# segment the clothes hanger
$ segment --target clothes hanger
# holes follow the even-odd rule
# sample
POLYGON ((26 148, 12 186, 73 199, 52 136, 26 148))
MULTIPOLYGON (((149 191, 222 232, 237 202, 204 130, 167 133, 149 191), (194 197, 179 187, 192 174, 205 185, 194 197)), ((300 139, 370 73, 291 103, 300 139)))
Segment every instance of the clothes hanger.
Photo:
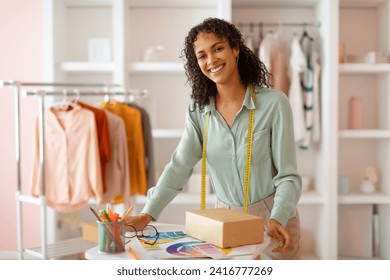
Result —
POLYGON ((80 91, 78 89, 74 89, 73 92, 75 95, 76 93, 76 97, 71 100, 70 104, 73 108, 74 107, 78 106, 78 104, 80 97, 80 91))
POLYGON ((113 94, 113 92, 110 92, 110 91, 108 87, 105 87, 104 90, 105 94, 104 95, 104 101, 108 104, 115 104, 116 100, 111 97, 113 94))
POLYGON ((254 30, 254 24, 255 23, 251 22, 249 24, 249 31, 246 35, 245 38, 245 42, 246 46, 254 52, 255 52, 255 45, 256 45, 254 41, 255 41, 254 30))
POLYGON ((130 91, 126 91, 127 98, 127 102, 129 103, 133 103, 135 102, 135 98, 134 94, 130 91))
POLYGON ((65 89, 62 90, 63 95, 63 99, 61 101, 53 103, 51 107, 52 108, 58 111, 64 111, 62 112, 68 111, 73 109, 74 105, 74 103, 70 101, 67 100, 67 95, 68 97, 67 90, 65 89))
POLYGON ((307 40, 313 41, 313 38, 308 34, 307 29, 307 23, 304 23, 303 26, 303 32, 300 39, 300 41, 301 45, 304 39, 309 39, 307 40))
POLYGON ((264 29, 263 22, 260 22, 259 25, 259 34, 260 44, 263 39, 264 37, 264 29))

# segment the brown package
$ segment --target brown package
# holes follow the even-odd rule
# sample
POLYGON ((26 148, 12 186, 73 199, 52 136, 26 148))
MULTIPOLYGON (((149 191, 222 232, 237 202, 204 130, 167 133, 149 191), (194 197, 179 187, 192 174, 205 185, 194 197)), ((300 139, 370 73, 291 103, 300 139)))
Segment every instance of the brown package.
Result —
POLYGON ((264 221, 262 217, 243 213, 244 212, 235 211, 224 208, 217 208, 213 209, 186 211, 186 234, 192 237, 212 244, 222 248, 233 247, 252 244, 262 243, 264 239, 264 221))

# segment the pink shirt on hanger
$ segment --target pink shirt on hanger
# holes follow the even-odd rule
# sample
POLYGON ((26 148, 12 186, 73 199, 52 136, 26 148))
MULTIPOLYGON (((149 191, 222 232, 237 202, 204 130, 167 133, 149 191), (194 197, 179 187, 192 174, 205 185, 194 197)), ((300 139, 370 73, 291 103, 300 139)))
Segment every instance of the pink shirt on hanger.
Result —
POLYGON ((104 109, 108 122, 109 135, 110 143, 111 159, 107 166, 106 173, 106 181, 107 189, 104 195, 104 202, 116 204, 125 201, 126 205, 129 197, 129 191, 130 179, 129 172, 128 151, 126 131, 124 122, 122 118, 104 109))
MULTIPOLYGON (((44 115, 45 119, 44 123, 45 141, 45 193, 48 205, 60 212, 74 212, 85 206, 92 197, 99 205, 102 201, 103 187, 96 127, 95 117, 93 112, 76 105, 71 111, 57 111, 53 109, 46 109, 44 115)), ((42 194, 41 183, 41 168, 39 162, 39 134, 37 129, 36 145, 32 179, 30 187, 30 191, 33 196, 38 196, 42 194)))

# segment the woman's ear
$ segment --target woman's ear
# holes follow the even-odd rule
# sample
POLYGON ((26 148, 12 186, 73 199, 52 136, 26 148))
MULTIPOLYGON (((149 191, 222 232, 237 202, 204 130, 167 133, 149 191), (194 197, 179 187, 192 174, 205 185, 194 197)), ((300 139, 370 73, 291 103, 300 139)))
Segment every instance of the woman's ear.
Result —
POLYGON ((233 50, 233 54, 237 61, 238 61, 239 53, 239 48, 238 47, 236 48, 231 49, 233 50))

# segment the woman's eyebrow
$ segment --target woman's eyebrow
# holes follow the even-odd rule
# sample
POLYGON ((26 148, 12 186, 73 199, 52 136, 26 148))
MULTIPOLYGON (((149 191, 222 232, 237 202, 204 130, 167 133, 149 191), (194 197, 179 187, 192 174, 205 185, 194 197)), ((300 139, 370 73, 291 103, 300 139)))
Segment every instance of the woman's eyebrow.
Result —
MULTIPOLYGON (((209 48, 211 49, 215 47, 217 45, 221 43, 224 43, 224 41, 219 41, 215 43, 209 48)), ((204 50, 200 50, 195 52, 198 53, 196 54, 206 52, 204 50)))

